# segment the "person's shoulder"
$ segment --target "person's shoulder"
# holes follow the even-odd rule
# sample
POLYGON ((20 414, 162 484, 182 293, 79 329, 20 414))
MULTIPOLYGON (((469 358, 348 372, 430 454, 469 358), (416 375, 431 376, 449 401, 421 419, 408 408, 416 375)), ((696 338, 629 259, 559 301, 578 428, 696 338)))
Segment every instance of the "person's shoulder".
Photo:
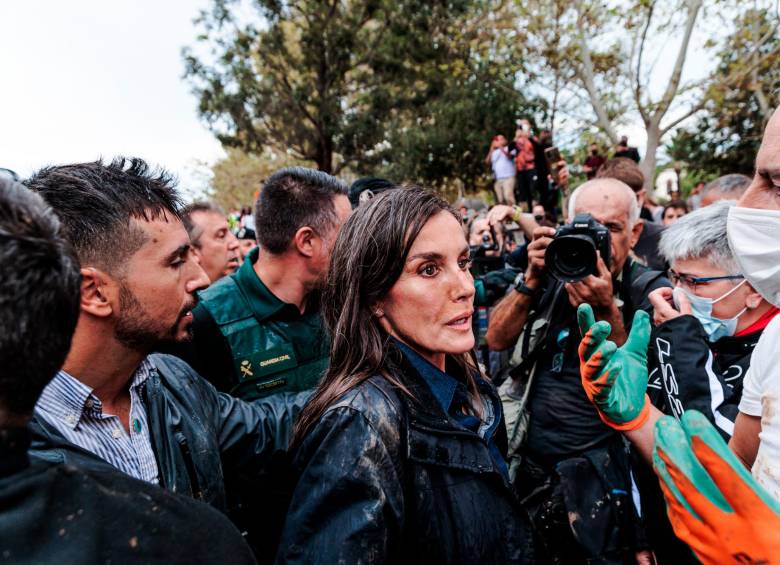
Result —
POLYGON ((380 375, 373 375, 348 391, 326 409, 319 424, 327 422, 326 426, 331 427, 335 422, 344 427, 364 427, 367 432, 377 434, 387 443, 397 441, 404 410, 400 392, 384 377, 380 375))
POLYGON ((217 390, 203 377, 185 361, 174 355, 159 353, 153 353, 148 358, 155 370, 155 374, 148 380, 147 391, 152 395, 159 393, 166 395, 172 391, 175 396, 180 399, 186 397, 192 400, 197 398, 199 403, 205 398, 215 395, 217 390))
POLYGON ((184 375, 189 376, 198 376, 196 371, 184 360, 177 356, 165 353, 152 353, 148 358, 151 364, 161 376, 167 377, 184 375))
POLYGON ((351 389, 330 406, 328 410, 343 408, 349 408, 358 412, 366 414, 369 420, 374 420, 378 413, 395 418, 400 414, 401 406, 401 400, 398 390, 382 375, 377 374, 366 379, 351 389))
POLYGON ((235 281, 236 273, 231 274, 223 277, 211 284, 205 289, 198 291, 198 295, 200 299, 201 303, 208 302, 215 300, 220 300, 221 297, 238 292, 237 285, 235 281))
MULTIPOLYGON (((165 490, 115 471, 89 471, 66 465, 56 465, 47 470, 53 481, 62 482, 65 491, 72 493, 76 501, 88 497, 94 501, 93 507, 104 517, 112 516, 112 520, 95 520, 88 528, 94 530, 104 524, 109 528, 126 534, 131 545, 137 542, 140 556, 145 553, 143 544, 151 544, 154 532, 166 531, 171 544, 178 543, 175 538, 179 535, 186 537, 194 536, 197 541, 202 535, 211 540, 208 544, 199 544, 196 540, 190 548, 171 549, 171 555, 195 555, 195 545, 198 551, 206 551, 214 557, 226 550, 230 555, 221 555, 241 563, 252 562, 250 550, 233 524, 220 512, 204 503, 165 490)), ((157 538, 154 544, 166 543, 157 538)))
POLYGON ((198 292, 198 305, 193 309, 192 314, 194 318, 193 331, 197 332, 205 326, 220 326, 252 317, 252 311, 246 298, 237 281, 238 273, 234 273, 220 279, 208 287, 198 292))
POLYGON ((776 371, 780 374, 780 364, 774 361, 780 361, 780 356, 777 352, 780 347, 780 314, 772 319, 763 331, 753 352, 753 360, 769 361, 772 367, 777 367, 776 371))

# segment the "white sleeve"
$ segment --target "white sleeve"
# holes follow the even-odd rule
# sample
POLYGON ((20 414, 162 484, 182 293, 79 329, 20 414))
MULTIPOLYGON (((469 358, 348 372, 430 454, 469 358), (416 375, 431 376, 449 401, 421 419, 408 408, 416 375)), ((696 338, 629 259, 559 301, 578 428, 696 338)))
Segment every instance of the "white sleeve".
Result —
POLYGON ((750 416, 762 416, 762 397, 766 390, 767 385, 772 378, 780 378, 780 372, 776 368, 780 359, 780 354, 775 353, 780 345, 780 327, 777 316, 767 327, 760 338, 752 354, 750 364, 743 381, 743 391, 739 406, 740 412, 750 416), (772 374, 767 373, 772 370, 772 374))
POLYGON ((754 351, 750 366, 748 369, 743 381, 743 390, 739 405, 739 411, 750 416, 761 416, 762 411, 761 398, 761 384, 758 376, 761 372, 755 364, 757 351, 754 351))

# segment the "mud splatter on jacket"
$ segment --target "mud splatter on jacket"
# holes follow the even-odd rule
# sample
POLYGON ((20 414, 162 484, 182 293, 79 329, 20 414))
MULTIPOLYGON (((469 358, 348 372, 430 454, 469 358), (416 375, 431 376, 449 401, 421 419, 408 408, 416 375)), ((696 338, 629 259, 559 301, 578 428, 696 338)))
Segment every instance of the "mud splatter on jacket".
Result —
MULTIPOLYGON (((491 456, 487 444, 475 433, 466 429, 446 414, 414 369, 402 359, 387 370, 407 386, 416 400, 411 400, 379 375, 372 376, 331 405, 300 445, 293 460, 300 477, 289 511, 277 563, 427 563, 522 563, 531 555, 531 536, 523 514, 506 479, 491 456)), ((507 434, 502 420, 496 440, 505 455, 507 434)), ((491 388, 491 401, 499 403, 496 392, 491 388)))

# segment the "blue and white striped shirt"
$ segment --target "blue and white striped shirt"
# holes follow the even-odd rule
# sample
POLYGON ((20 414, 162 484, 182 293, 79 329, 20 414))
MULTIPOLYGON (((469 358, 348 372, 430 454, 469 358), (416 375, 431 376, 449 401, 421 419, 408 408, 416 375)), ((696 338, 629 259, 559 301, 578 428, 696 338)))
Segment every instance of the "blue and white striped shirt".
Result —
POLYGON ((156 370, 149 360, 145 359, 134 374, 129 389, 131 400, 129 435, 116 415, 103 414, 101 402, 92 389, 64 371, 60 371, 45 388, 35 407, 35 414, 56 428, 68 441, 91 452, 132 477, 154 484, 159 483, 157 463, 151 444, 145 408, 141 396, 141 390, 152 371, 156 370))

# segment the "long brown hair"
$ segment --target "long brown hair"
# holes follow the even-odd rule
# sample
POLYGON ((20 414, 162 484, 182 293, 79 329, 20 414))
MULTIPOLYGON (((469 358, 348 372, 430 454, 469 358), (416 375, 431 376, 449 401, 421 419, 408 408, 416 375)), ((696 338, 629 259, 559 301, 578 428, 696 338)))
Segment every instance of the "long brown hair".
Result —
MULTIPOLYGON (((420 187, 401 187, 383 193, 359 207, 344 224, 335 243, 322 300, 322 316, 332 340, 330 366, 297 422, 292 444, 297 445, 333 402, 374 374, 381 374, 403 394, 412 397, 408 389, 395 377, 384 369, 389 336, 381 327, 373 311, 375 306, 389 291, 401 275, 410 249, 425 224, 435 215, 442 212, 451 214, 460 222, 460 215, 445 201, 420 187)), ((474 366, 467 353, 453 356, 463 368, 474 366)), ((469 391, 477 391, 472 371, 466 370, 469 391)))

